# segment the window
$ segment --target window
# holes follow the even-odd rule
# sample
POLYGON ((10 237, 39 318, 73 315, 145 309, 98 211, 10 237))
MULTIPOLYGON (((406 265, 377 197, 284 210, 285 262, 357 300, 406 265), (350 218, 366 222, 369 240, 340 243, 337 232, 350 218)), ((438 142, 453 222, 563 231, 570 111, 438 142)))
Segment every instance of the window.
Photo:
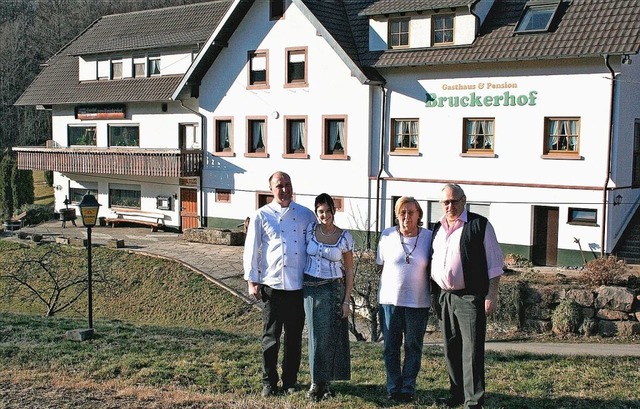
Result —
POLYGON ((198 136, 198 124, 190 123, 180 123, 179 126, 179 149, 199 149, 200 147, 198 136))
POLYGON ((306 118, 285 118, 286 135, 285 136, 285 153, 283 157, 307 158, 306 151, 307 142, 306 137, 307 134, 306 129, 306 118))
POLYGON ((98 196, 98 190, 97 183, 93 182, 81 182, 82 187, 71 187, 69 190, 69 199, 72 204, 77 204, 81 202, 85 194, 90 194, 97 198, 98 196))
POLYGON ((436 200, 437 201, 429 201, 427 204, 427 210, 428 214, 426 218, 427 224, 426 228, 433 229, 434 225, 444 216, 444 212, 443 207, 440 202, 436 200))
POLYGON ((233 151, 232 141, 232 134, 233 130, 232 125, 232 119, 216 119, 215 124, 215 152, 216 154, 233 151))
POLYGON ((282 18, 284 14, 285 6, 285 0, 270 0, 270 20, 276 20, 282 18))
POLYGON ((392 140, 393 142, 391 150, 397 153, 401 152, 412 153, 417 153, 418 145, 418 119, 392 119, 392 140))
POLYGON ((161 60, 159 55, 155 55, 153 56, 149 56, 148 63, 148 73, 150 76, 155 75, 160 75, 161 73, 161 60))
POLYGON ((97 67, 97 76, 98 80, 108 80, 110 77, 110 62, 107 58, 102 60, 98 60, 97 67))
POLYGON ((258 193, 257 196, 257 200, 258 204, 257 208, 259 208, 263 206, 272 202, 273 200, 273 195, 270 193, 258 193))
POLYGON ((454 15, 435 15, 432 17, 433 25, 433 45, 439 45, 454 44, 454 15))
POLYGON ((332 196, 333 202, 334 200, 335 211, 338 212, 344 212, 344 198, 342 197, 336 196, 332 196))
POLYGON ((323 119, 323 148, 321 158, 329 159, 346 158, 346 116, 334 117, 325 116, 323 119))
POLYGON ((409 29, 410 19, 406 18, 401 19, 393 19, 389 20, 389 37, 388 42, 391 48, 405 47, 409 47, 409 29))
POLYGON ((109 207, 123 207, 139 209, 141 208, 141 190, 139 185, 111 184, 109 187, 109 207))
POLYGON ((633 154, 632 187, 640 187, 640 119, 636 119, 634 129, 634 137, 633 154))
POLYGON ((231 191, 228 189, 216 189, 216 202, 229 203, 231 202, 231 191))
POLYGON ((266 118, 249 118, 247 122, 247 153, 250 156, 255 156, 266 157, 266 144, 267 140, 266 129, 266 118))
POLYGON ((109 146, 139 146, 139 129, 138 125, 108 125, 109 142, 109 146))
POLYGON ((114 79, 122 79, 123 75, 123 63, 121 59, 116 59, 118 60, 112 60, 111 63, 111 78, 114 79))
POLYGON ((576 118, 546 118, 545 125, 545 155, 562 155, 577 156, 579 152, 579 120, 576 118))
POLYGON ((96 146, 96 125, 88 126, 84 126, 68 125, 68 146, 81 145, 92 146, 96 146))
POLYGON ((267 51, 251 51, 248 53, 249 65, 249 74, 248 83, 250 88, 268 88, 268 74, 267 70, 268 64, 268 55, 267 51))
POLYGON ((560 2, 558 1, 537 2, 533 1, 529 1, 525 8, 515 29, 515 33, 543 32, 548 30, 560 2))
POLYGON ((146 57, 142 56, 137 56, 133 58, 133 74, 134 78, 146 77, 146 57))
POLYGON ((289 49, 286 51, 287 59, 287 73, 286 84, 290 86, 307 86, 307 73, 306 66, 307 48, 302 49, 289 49))
POLYGON ((464 136, 463 153, 481 153, 493 153, 494 147, 494 119, 464 119, 464 136))
POLYGON ((569 208, 568 217, 568 223, 572 224, 593 225, 597 225, 597 210, 593 209, 575 208, 569 208))

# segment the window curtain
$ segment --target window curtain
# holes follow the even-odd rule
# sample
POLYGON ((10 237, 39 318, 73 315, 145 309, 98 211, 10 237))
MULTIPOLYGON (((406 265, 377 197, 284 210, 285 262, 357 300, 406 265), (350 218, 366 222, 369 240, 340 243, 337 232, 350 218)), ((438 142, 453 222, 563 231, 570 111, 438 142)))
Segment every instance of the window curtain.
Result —
POLYGON ((576 151, 577 149, 578 137, 578 128, 577 130, 578 125, 577 121, 573 120, 569 120, 571 121, 566 121, 568 124, 568 128, 570 135, 568 139, 569 139, 569 143, 568 150, 572 151, 576 151))
POLYGON ((218 144, 219 142, 218 150, 221 151, 230 148, 230 131, 231 123, 228 121, 220 121, 219 124, 219 139, 218 144))
POLYGON ((344 122, 340 120, 333 120, 329 122, 329 146, 331 151, 340 150, 344 150, 343 140, 344 138, 344 122))
POLYGON ((559 121, 555 120, 550 120, 549 123, 549 128, 548 149, 550 150, 554 150, 558 143, 558 129, 559 121))
POLYGON ((264 122, 260 121, 252 121, 252 147, 254 152, 257 151, 264 150, 264 122))
POLYGON ((395 147, 402 147, 403 127, 404 121, 396 121, 395 124, 395 147))
POLYGON ((475 149, 476 147, 477 135, 477 125, 478 125, 477 121, 469 120, 467 123, 467 148, 470 149, 475 149))
POLYGON ((410 146, 411 148, 415 148, 417 147, 418 139, 418 122, 416 121, 409 121, 408 124, 410 128, 410 146))
POLYGON ((488 149, 492 149, 493 147, 493 125, 494 127, 493 121, 483 121, 484 127, 484 144, 483 148, 488 149))
POLYGON ((304 144, 304 122, 300 121, 292 121, 290 124, 290 139, 291 149, 293 152, 300 151, 305 149, 304 144))

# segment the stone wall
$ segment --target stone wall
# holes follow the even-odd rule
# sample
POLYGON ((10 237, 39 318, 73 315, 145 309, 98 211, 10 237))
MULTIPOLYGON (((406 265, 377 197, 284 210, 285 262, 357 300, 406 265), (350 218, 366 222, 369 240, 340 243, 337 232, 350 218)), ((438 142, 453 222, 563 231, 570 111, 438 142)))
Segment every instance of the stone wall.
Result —
POLYGON ((640 295, 637 289, 615 286, 602 286, 595 289, 581 288, 568 288, 545 286, 538 287, 532 286, 524 286, 522 290, 522 328, 539 332, 551 331, 553 326, 552 320, 554 309, 564 300, 570 300, 576 303, 581 309, 581 322, 578 332, 583 335, 622 336, 640 335, 640 295))
POLYGON ((187 241, 211 244, 234 246, 240 246, 244 245, 245 233, 241 231, 235 231, 226 229, 206 228, 197 228, 184 230, 182 238, 187 241))

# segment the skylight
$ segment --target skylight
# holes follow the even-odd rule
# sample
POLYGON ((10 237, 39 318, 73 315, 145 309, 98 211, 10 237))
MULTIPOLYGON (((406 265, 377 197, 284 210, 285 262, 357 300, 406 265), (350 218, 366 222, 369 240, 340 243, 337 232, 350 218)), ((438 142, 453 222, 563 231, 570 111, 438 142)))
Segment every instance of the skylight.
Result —
POLYGON ((541 32, 548 31, 549 27, 558 8, 559 2, 550 2, 530 1, 526 6, 515 29, 515 33, 522 33, 541 32))

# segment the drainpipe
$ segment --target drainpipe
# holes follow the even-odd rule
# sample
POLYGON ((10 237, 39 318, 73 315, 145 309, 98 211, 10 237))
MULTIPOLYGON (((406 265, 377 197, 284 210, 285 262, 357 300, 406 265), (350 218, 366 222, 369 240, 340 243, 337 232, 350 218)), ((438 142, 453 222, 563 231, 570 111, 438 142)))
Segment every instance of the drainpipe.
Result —
MULTIPOLYGON (((387 112, 386 104, 387 94, 384 85, 379 85, 382 93, 382 112, 380 136, 380 150, 379 167, 376 179, 376 237, 379 237, 381 231, 380 212, 381 188, 381 177, 385 164, 385 155, 384 142, 385 138, 386 116, 386 110, 387 112)), ((368 248, 371 248, 371 242, 369 238, 368 248)))
MULTIPOLYGON (((207 151, 206 148, 206 119, 205 115, 186 106, 184 104, 182 99, 179 100, 181 107, 199 116, 201 121, 201 144, 203 155, 203 163, 207 151)), ((199 178, 200 192, 200 223, 201 227, 207 227, 207 218, 205 217, 204 194, 203 176, 203 172, 204 162, 201 167, 200 172, 199 178)))
POLYGON ((614 126, 613 122, 615 93, 615 87, 616 75, 613 69, 609 63, 609 55, 605 53, 604 58, 605 64, 611 75, 611 90, 609 120, 609 129, 607 158, 606 173, 606 177, 603 189, 602 205, 603 205, 601 240, 601 257, 603 257, 605 252, 605 234, 608 230, 607 225, 608 207, 607 203, 608 183, 611 177, 612 172, 611 169, 611 158, 612 152, 613 132, 614 126))

